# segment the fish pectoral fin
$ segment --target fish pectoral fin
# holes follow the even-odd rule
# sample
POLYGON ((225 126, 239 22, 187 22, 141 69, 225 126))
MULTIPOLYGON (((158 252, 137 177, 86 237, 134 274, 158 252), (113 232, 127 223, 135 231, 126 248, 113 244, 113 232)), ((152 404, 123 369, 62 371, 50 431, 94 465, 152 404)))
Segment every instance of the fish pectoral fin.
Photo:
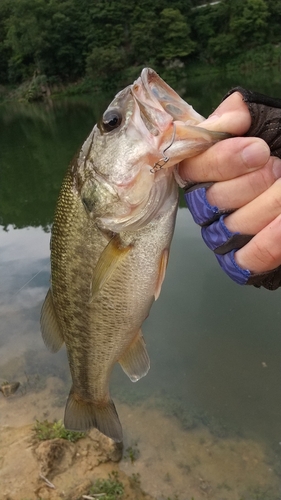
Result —
POLYGON ((64 419, 64 425, 66 429, 76 431, 87 431, 92 428, 96 428, 102 433, 116 442, 122 442, 123 438, 122 429, 115 406, 112 400, 110 398, 106 403, 98 404, 95 402, 86 402, 78 398, 72 386, 66 405, 64 419))
POLYGON ((144 339, 141 330, 140 330, 130 346, 128 348, 119 360, 119 364, 120 364, 123 370, 128 376, 132 382, 135 382, 146 375, 149 370, 150 366, 150 360, 146 348, 144 339))
POLYGON ((94 275, 92 281, 90 303, 94 298, 100 291, 105 285, 111 277, 118 266, 123 260, 133 247, 133 245, 124 246, 121 241, 119 234, 115 234, 111 239, 101 254, 96 266, 94 270, 94 275))
POLYGON ((158 278, 157 280, 154 294, 155 300, 157 300, 160 294, 162 285, 164 280, 168 262, 169 256, 169 250, 165 249, 162 253, 159 264, 158 273, 158 278))
POLYGON ((60 329, 58 322, 56 313, 53 302, 52 294, 50 289, 49 289, 42 307, 40 321, 41 331, 44 342, 47 348, 52 352, 57 352, 61 347, 64 342, 63 336, 60 329))

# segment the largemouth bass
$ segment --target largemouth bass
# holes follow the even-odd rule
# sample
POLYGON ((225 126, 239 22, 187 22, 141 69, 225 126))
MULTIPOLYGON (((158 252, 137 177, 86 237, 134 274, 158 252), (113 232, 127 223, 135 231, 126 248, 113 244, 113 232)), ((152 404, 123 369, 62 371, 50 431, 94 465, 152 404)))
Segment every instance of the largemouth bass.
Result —
POLYGON ((173 167, 184 158, 197 154, 223 138, 225 134, 205 130, 196 126, 204 119, 175 93, 153 70, 145 68, 136 82, 118 93, 84 143, 79 154, 70 165, 60 191, 51 235, 51 287, 47 294, 41 313, 41 330, 46 346, 55 353, 65 341, 73 384, 66 405, 64 421, 65 427, 72 430, 85 430, 94 427, 117 442, 122 442, 122 428, 109 391, 109 378, 114 365, 117 361, 133 382, 147 374, 150 364, 141 328, 153 303, 159 296, 166 269, 178 203, 178 190, 173 167))

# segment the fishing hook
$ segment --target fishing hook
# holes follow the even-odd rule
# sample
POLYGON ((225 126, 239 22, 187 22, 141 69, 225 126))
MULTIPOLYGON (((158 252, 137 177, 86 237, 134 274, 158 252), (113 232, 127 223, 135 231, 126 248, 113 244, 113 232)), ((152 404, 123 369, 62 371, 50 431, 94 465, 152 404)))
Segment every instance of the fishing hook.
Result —
POLYGON ((154 173, 158 171, 163 168, 163 167, 169 160, 171 158, 164 154, 172 145, 174 143, 176 132, 176 126, 174 122, 173 123, 173 133, 171 141, 169 145, 164 149, 162 154, 163 156, 159 161, 154 164, 150 171, 152 173, 154 173))

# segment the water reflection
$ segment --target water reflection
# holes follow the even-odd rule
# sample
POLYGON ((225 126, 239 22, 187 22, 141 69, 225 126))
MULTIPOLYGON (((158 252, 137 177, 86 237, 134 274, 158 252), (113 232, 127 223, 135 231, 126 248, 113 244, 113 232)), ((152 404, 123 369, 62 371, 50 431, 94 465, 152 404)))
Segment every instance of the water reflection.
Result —
POLYGON ((46 229, 52 222, 55 203, 66 167, 72 159, 85 139, 89 134, 100 113, 100 109, 104 104, 105 97, 99 103, 99 109, 90 101, 79 100, 78 105, 76 101, 63 101, 59 104, 55 103, 53 108, 43 105, 22 105, 2 107, 0 111, 1 139, 0 157, 1 173, 0 196, 0 223, 5 227, 12 225, 19 228, 30 226, 42 226, 46 229))
POLYGON ((161 338, 164 351, 160 369, 160 380, 164 375, 165 367, 172 365, 172 383, 177 394, 185 400, 187 405, 193 405, 219 418, 226 420, 229 427, 235 427, 252 436, 278 438, 280 431, 280 405, 278 372, 280 365, 279 347, 280 327, 279 299, 278 294, 274 296, 264 291, 240 287, 229 281, 222 273, 218 272, 216 260, 201 244, 198 228, 194 227, 186 210, 179 210, 177 228, 168 275, 168 279, 163 292, 163 301, 172 306, 161 311, 161 304, 157 304, 162 329, 161 338), (165 340, 168 336, 167 348, 165 340), (268 366, 263 368, 263 362, 268 366))
MULTIPOLYGON (((243 468, 242 454, 251 464, 258 457, 257 471, 245 467, 253 484, 262 476, 265 485, 270 483, 274 490, 270 499, 277 498, 277 491, 281 427, 280 380, 280 293, 236 286, 220 270, 213 255, 202 245, 199 228, 195 227, 186 209, 180 208, 167 275, 160 298, 154 306, 143 328, 151 360, 149 375, 135 385, 116 366, 112 382, 127 440, 139 438, 143 456, 138 470, 156 496, 174 491, 171 486, 177 484, 179 493, 185 496, 188 475, 192 469, 199 482, 197 499, 206 498, 240 499, 249 486, 243 468), (236 484, 237 497, 222 486, 214 497, 208 489, 212 479, 200 483, 199 478, 209 468, 219 484, 236 484), (231 470, 236 467, 239 474, 231 480, 231 470), (230 464, 221 472, 222 462, 230 464), (214 457, 210 462, 210 448, 214 457), (268 461, 273 472, 268 472, 268 461)), ((70 385, 65 349, 55 355, 49 354, 42 342, 39 330, 40 308, 49 284, 49 232, 56 198, 63 174, 70 159, 86 137, 104 106, 102 99, 99 104, 91 102, 59 106, 46 110, 41 107, 22 107, 19 112, 2 110, 3 142, 0 151, 3 179, 0 186, 0 282, 1 286, 0 307, 1 322, 0 339, 0 378, 20 380, 25 391, 8 404, 0 396, 0 425, 20 425, 45 416, 63 418, 63 408, 70 385), (25 397, 26 414, 18 410, 17 401, 25 397), (29 395, 36 391, 36 398, 29 395)), ((205 115, 210 110, 197 109, 205 115)), ((194 89, 193 103, 197 99, 194 89)))
MULTIPOLYGON (((38 228, 15 229, 9 226, 6 231, 2 230, 0 234, 0 253, 1 257, 0 264, 1 290, 0 306, 1 324, 1 339, 0 366, 10 361, 15 357, 22 355, 29 349, 42 348, 42 343, 38 334, 38 311, 41 306, 49 276, 49 234, 38 228)), ((1 374, 2 379, 5 374, 1 374)))

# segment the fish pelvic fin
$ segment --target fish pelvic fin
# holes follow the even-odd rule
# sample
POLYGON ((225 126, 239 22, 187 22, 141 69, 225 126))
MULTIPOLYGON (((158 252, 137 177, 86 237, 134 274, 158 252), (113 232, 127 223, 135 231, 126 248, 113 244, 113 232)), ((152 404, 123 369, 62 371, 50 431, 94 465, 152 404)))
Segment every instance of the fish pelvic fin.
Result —
POLYGON ((66 429, 76 431, 86 431, 92 428, 96 428, 103 434, 115 441, 120 443, 123 439, 122 429, 115 406, 112 400, 110 400, 104 404, 98 404, 94 402, 86 402, 78 398, 74 391, 72 387, 66 405, 64 419, 64 425, 66 429))
POLYGON ((42 307, 40 321, 41 331, 44 342, 47 348, 52 352, 56 352, 60 349, 64 342, 63 336, 60 329, 56 313, 53 302, 52 294, 50 289, 49 289, 42 307))
POLYGON ((119 360, 119 364, 120 364, 123 370, 128 376, 132 382, 137 382, 138 380, 146 375, 150 368, 150 360, 147 352, 145 342, 141 331, 140 329, 138 333, 131 344, 119 360))
POLYGON ((92 302, 95 297, 99 292, 105 285, 109 280, 122 260, 124 259, 133 246, 131 245, 123 246, 119 235, 115 234, 111 239, 101 254, 96 266, 94 270, 94 274, 92 282, 90 302, 92 302))

